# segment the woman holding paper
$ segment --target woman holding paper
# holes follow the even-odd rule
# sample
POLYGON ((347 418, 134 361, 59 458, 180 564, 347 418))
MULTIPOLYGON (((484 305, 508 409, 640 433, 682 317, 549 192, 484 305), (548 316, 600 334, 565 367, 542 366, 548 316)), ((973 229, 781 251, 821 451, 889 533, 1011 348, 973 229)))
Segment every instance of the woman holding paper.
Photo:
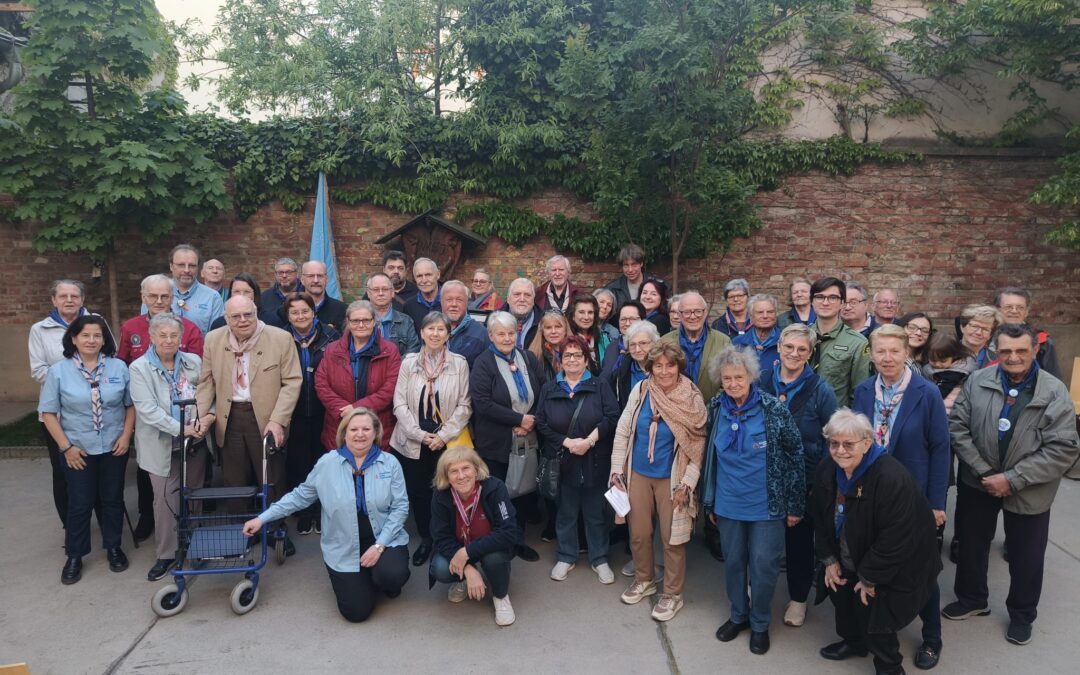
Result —
POLYGON ((631 546, 635 567, 635 580, 620 598, 627 604, 635 604, 655 592, 653 546, 653 518, 658 520, 664 545, 664 590, 651 616, 658 621, 671 620, 683 605, 682 592, 685 570, 685 544, 690 538, 696 506, 694 493, 697 486, 705 440, 707 416, 705 403, 697 386, 682 374, 686 366, 685 354, 677 344, 663 341, 652 344, 643 366, 650 376, 633 388, 616 429, 609 484, 629 494, 631 546))

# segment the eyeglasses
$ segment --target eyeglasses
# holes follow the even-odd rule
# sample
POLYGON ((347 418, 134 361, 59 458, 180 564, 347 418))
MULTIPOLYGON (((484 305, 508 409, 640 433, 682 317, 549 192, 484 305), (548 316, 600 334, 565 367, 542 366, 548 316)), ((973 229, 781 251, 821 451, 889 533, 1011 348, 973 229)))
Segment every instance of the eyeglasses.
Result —
POLYGON ((683 318, 699 318, 705 315, 705 309, 692 309, 690 310, 681 310, 677 313, 683 318))
POLYGON ((800 355, 805 355, 810 354, 812 350, 808 347, 804 346, 799 346, 791 344, 780 344, 780 350, 785 353, 794 353, 800 355))
POLYGON ((748 297, 746 293, 741 292, 737 293, 732 292, 727 295, 725 299, 728 300, 739 299, 743 299, 748 297))
POLYGON ((814 294, 812 297, 813 300, 822 302, 835 303, 840 302, 843 300, 841 296, 837 294, 826 295, 822 294, 814 294))
POLYGON ((974 322, 969 322, 965 327, 965 331, 968 332, 984 334, 990 333, 993 330, 990 328, 975 324, 974 322))
POLYGON ((641 320, 640 317, 620 317, 619 322, 621 324, 631 324, 641 320))
POLYGON ((899 301, 891 300, 880 300, 875 302, 875 304, 880 305, 886 307, 893 307, 899 305, 899 301))
POLYGON ((348 319, 348 324, 355 326, 371 326, 374 322, 374 318, 362 318, 360 319, 348 319))
POLYGON ((865 303, 867 301, 864 299, 848 299, 841 304, 844 306, 853 306, 853 305, 865 303))
POLYGON ((473 279, 472 280, 472 284, 476 285, 477 284, 485 284, 489 283, 489 279, 475 278, 473 279))
POLYGON ((571 360, 583 359, 585 355, 581 352, 563 352, 560 358, 564 361, 571 360))
POLYGON ((313 313, 310 308, 303 308, 305 309, 289 310, 288 315, 291 318, 302 318, 306 316, 311 316, 313 313))
POLYGON ((908 324, 903 328, 909 333, 914 333, 914 334, 927 336, 931 333, 931 329, 917 326, 912 324, 908 324))
POLYGON ((627 348, 631 350, 638 350, 636 349, 646 350, 650 348, 652 344, 652 341, 635 341, 627 344, 627 348))
POLYGON ((282 277, 291 276, 296 275, 297 271, 294 269, 289 270, 279 270, 275 271, 275 276, 282 277))
POLYGON ((852 452, 864 441, 837 441, 829 439, 828 444, 829 450, 836 450, 841 448, 847 452, 852 452))
POLYGON ((1026 305, 1018 305, 1014 304, 1012 305, 1004 305, 999 308, 1003 311, 1010 312, 1022 312, 1027 309, 1026 305))
POLYGON ((144 294, 144 299, 150 302, 167 302, 172 298, 171 294, 151 294, 147 293, 149 294, 144 294))
POLYGON ((230 314, 226 317, 232 321, 249 320, 254 319, 256 315, 254 312, 247 312, 243 313, 230 314))

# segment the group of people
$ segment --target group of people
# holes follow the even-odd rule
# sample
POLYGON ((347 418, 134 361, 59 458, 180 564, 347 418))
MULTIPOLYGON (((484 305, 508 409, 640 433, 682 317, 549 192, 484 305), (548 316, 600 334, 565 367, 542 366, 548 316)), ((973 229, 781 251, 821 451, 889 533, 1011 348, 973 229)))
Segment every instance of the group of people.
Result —
POLYGON ((782 622, 795 628, 805 622, 811 591, 833 603, 838 641, 820 650, 826 660, 872 655, 878 673, 903 672, 898 631, 919 616, 923 635, 913 663, 934 668, 943 650, 941 621, 988 615, 987 565, 999 510, 1004 512, 1010 576, 1008 641, 1028 643, 1041 591, 1050 509, 1060 480, 1080 454, 1073 412, 1049 336, 1026 323, 1032 296, 1021 288, 1004 288, 991 305, 967 307, 951 329, 938 329, 922 311, 903 314, 897 294, 830 277, 790 282, 790 309, 738 278, 724 285, 724 309, 711 324, 708 300, 695 290, 670 297, 666 283, 645 272, 643 249, 629 244, 620 253, 623 275, 591 293, 572 284, 570 260, 558 255, 546 262, 544 284, 515 278, 501 301, 487 272, 478 269, 469 282, 445 281, 434 260, 413 260, 409 281, 404 254, 388 251, 381 270, 367 276, 364 298, 347 304, 326 295, 326 265, 280 258, 270 289, 245 272, 226 283, 220 261, 200 262, 196 249, 182 244, 169 253, 170 275, 153 274, 142 281, 143 313, 125 322, 117 339, 103 318, 84 309, 82 284, 64 279, 52 285, 53 312, 30 330, 31 368, 42 387, 39 409, 53 464, 53 496, 66 533, 62 583, 77 583, 90 548, 90 513, 97 511, 110 570, 128 567, 121 545, 125 464, 133 444, 139 461, 140 536, 155 534, 157 559, 147 578, 160 580, 175 564, 180 473, 175 438, 189 438, 188 489, 204 485, 213 449, 226 486, 252 485, 261 474, 265 436, 287 451, 267 459, 271 507, 243 525, 248 535, 295 514, 295 533, 318 535, 340 612, 349 622, 368 619, 379 596, 397 597, 414 567, 428 565, 430 583, 449 583, 449 601, 492 597, 498 626, 515 622, 509 595, 511 559, 539 560, 524 533, 529 523, 542 524, 540 539, 557 543, 550 578, 562 582, 584 558, 601 584, 614 584, 611 543, 625 536, 632 559, 619 572, 632 579, 620 599, 630 605, 659 593, 651 616, 667 622, 683 607, 686 547, 701 521, 706 544, 724 566, 729 611, 715 637, 727 643, 746 630, 754 654, 770 650, 771 601, 783 567, 789 596, 782 622), (954 535, 955 601, 943 607, 938 582, 948 488, 957 485, 954 535), (538 474, 558 484, 553 496, 537 492, 538 474), (618 491, 630 506, 623 518, 613 510, 618 491), (409 514, 419 541, 410 553, 409 514), (176 400, 196 400, 182 416, 176 400))

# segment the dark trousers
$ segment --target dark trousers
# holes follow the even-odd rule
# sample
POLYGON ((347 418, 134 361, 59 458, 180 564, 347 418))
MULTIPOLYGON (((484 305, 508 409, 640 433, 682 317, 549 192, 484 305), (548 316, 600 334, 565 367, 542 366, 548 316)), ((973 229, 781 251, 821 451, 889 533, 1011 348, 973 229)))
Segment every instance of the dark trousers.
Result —
POLYGON ((926 604, 919 614, 922 622, 922 640, 940 649, 942 642, 941 603, 941 594, 939 584, 935 576, 931 590, 931 594, 926 604))
POLYGON ((400 453, 394 453, 401 463, 404 475, 411 509, 419 536, 425 540, 430 539, 430 510, 432 498, 432 482, 438 455, 427 446, 422 444, 420 448, 420 453, 418 459, 411 459, 400 453))
MULTIPOLYGON (((294 415, 289 431, 285 467, 289 490, 293 489, 304 482, 316 463, 325 453, 320 440, 324 417, 306 417, 294 415)), ((312 505, 296 513, 299 518, 309 518, 316 519, 320 517, 320 504, 317 499, 312 505)))
POLYGON ((150 523, 154 523, 154 492, 149 473, 140 467, 136 473, 138 512, 141 520, 148 519, 150 523))
POLYGON ((101 521, 103 549, 119 548, 121 543, 124 513, 123 491, 128 455, 117 456, 108 453, 83 457, 86 467, 78 470, 65 466, 68 496, 65 541, 66 554, 70 557, 81 557, 90 553, 90 515, 99 499, 102 507, 101 521))
MULTIPOLYGON (((816 562, 814 546, 814 536, 813 521, 809 515, 805 515, 801 521, 793 527, 786 528, 785 533, 786 577, 789 596, 790 600, 806 603, 813 585, 816 562)), ((809 514, 809 510, 804 513, 809 514)))
POLYGON ((845 570, 844 577, 848 582, 834 591, 828 591, 835 610, 835 625, 837 634, 852 646, 864 646, 873 656, 876 672, 880 674, 903 673, 902 665, 903 658, 900 652, 899 641, 896 632, 867 634, 866 630, 869 622, 870 611, 877 599, 871 597, 869 605, 864 606, 858 594, 853 590, 859 578, 854 574, 845 570))
MULTIPOLYGON (((505 598, 508 593, 510 578, 512 551, 495 551, 484 556, 478 561, 478 565, 491 586, 493 596, 497 598, 505 598)), ((444 583, 455 583, 464 581, 464 579, 450 572, 449 560, 439 553, 435 553, 430 564, 431 573, 437 581, 444 583)))
MULTIPOLYGON (((54 504, 63 527, 66 528, 68 509, 68 490, 66 473, 67 467, 66 461, 59 451, 59 447, 53 437, 48 432, 43 424, 41 424, 42 431, 49 457, 52 475, 52 487, 54 504)), ((100 527, 102 524, 102 509, 100 499, 94 504, 94 510, 100 527)))
MULTIPOLYGON (((963 505, 963 520, 957 523, 957 535, 960 539, 959 558, 955 579, 954 590, 958 601, 968 608, 985 608, 988 604, 987 579, 990 547, 997 525, 998 514, 1002 509, 1003 500, 961 482, 958 486, 958 506, 963 505)), ((1005 603, 1012 621, 1029 624, 1035 621, 1042 588, 1050 514, 1049 510, 1041 514, 1024 515, 1003 511, 1005 540, 1009 554, 1010 589, 1005 603)))
MULTIPOLYGON (((224 446, 221 450, 223 479, 225 487, 249 486, 262 485, 263 436, 250 403, 233 403, 232 405, 224 437, 224 446)), ((278 500, 284 493, 284 453, 280 451, 267 458, 267 481, 270 485, 268 499, 271 503, 278 500)), ((230 500, 229 511, 233 513, 242 513, 251 509, 250 505, 245 505, 242 500, 230 500)))
POLYGON ((339 611, 344 618, 350 622, 356 623, 365 621, 372 614, 376 600, 376 593, 380 591, 392 597, 396 597, 410 577, 407 545, 385 548, 374 568, 362 568, 357 572, 338 572, 326 566, 336 598, 339 611))
MULTIPOLYGON (((524 543, 524 532, 528 516, 537 512, 537 493, 529 493, 510 500, 515 509, 517 522, 520 527, 522 534, 520 543, 524 543)), ((505 481, 508 474, 508 463, 504 463, 493 460, 485 460, 489 468, 490 475, 505 481)), ((550 514, 553 521, 556 517, 558 507, 553 500, 551 503, 554 509, 550 514)))

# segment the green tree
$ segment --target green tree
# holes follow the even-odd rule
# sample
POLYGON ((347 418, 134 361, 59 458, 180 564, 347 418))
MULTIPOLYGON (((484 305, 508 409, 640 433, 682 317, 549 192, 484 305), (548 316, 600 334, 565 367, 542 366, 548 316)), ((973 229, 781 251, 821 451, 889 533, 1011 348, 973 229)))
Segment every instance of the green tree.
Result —
POLYGON ((39 250, 84 251, 106 259, 113 325, 119 322, 117 274, 113 260, 113 240, 133 227, 149 242, 171 231, 179 219, 206 220, 226 206, 225 171, 183 132, 184 101, 169 88, 153 89, 154 80, 169 80, 169 73, 159 70, 172 59, 172 50, 156 8, 151 0, 115 0, 105 3, 70 0, 36 0, 30 22, 31 40, 22 54, 29 74, 14 91, 15 110, 0 120, 0 192, 12 196, 16 205, 5 216, 42 225, 34 243, 39 250))

